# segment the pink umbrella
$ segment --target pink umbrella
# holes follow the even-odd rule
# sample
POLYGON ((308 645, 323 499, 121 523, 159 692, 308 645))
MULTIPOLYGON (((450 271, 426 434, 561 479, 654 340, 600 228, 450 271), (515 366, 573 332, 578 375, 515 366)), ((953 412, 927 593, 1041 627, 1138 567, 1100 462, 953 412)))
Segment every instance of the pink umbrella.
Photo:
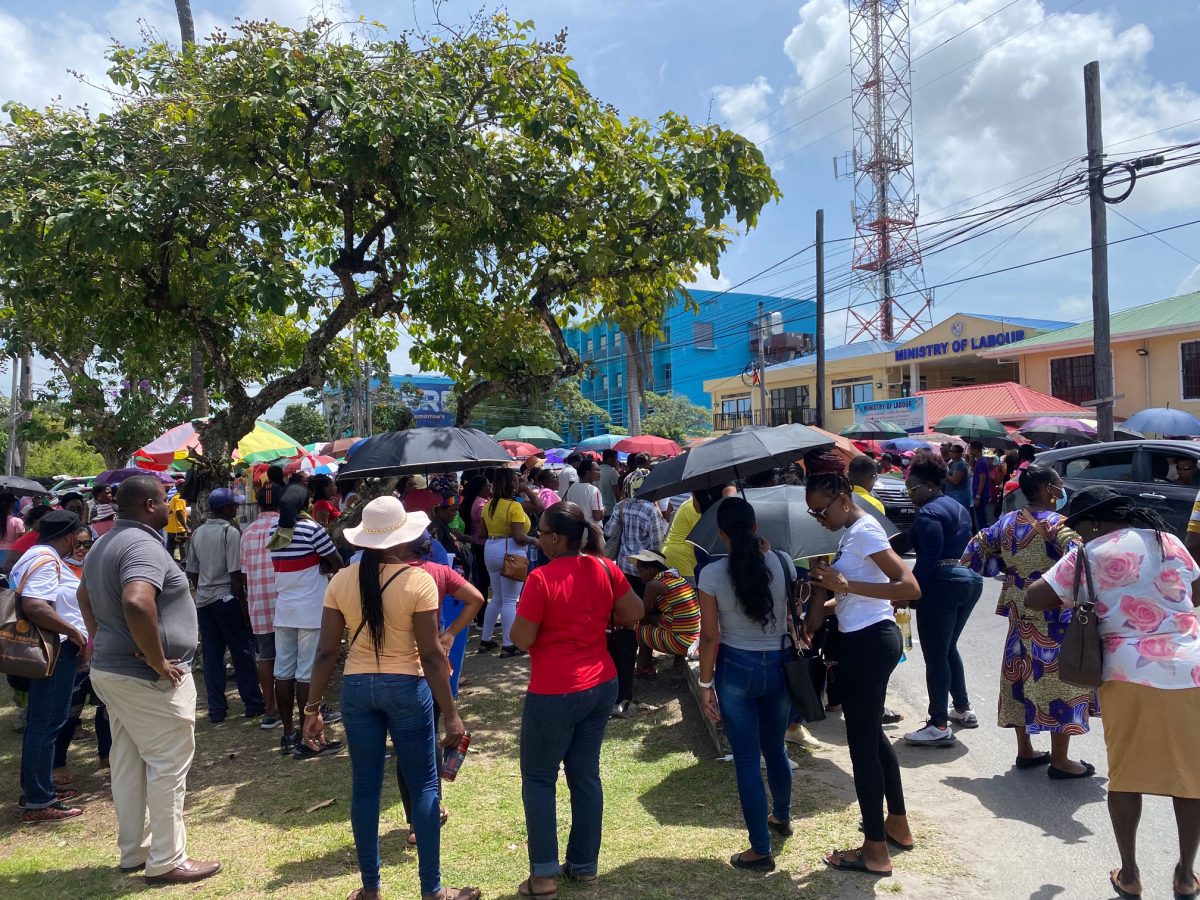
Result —
POLYGON ((538 455, 544 451, 533 445, 525 442, 510 440, 504 440, 497 442, 515 459, 520 459, 538 455))
POLYGON ((646 453, 653 457, 671 457, 678 456, 681 450, 678 444, 671 440, 651 435, 642 435, 634 437, 627 437, 616 443, 614 449, 628 453, 646 453))
POLYGON ((285 465, 284 470, 285 475, 290 475, 300 472, 307 472, 311 474, 331 474, 337 471, 338 462, 332 456, 305 453, 292 459, 285 465))

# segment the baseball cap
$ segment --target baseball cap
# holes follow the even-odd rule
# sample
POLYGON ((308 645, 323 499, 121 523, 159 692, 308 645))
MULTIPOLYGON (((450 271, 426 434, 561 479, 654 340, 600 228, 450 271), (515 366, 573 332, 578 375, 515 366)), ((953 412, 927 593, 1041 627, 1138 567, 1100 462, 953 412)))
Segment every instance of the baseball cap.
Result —
POLYGON ((209 497, 209 506, 213 509, 220 509, 245 502, 245 498, 235 494, 231 489, 225 488, 219 488, 212 491, 209 497))

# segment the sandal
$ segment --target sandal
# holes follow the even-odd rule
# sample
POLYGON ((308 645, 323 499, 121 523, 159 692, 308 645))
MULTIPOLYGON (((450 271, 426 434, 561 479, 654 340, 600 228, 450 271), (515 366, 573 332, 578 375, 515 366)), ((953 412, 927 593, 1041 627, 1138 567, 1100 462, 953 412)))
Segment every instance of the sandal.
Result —
POLYGON ((53 775, 53 781, 56 787, 65 787, 73 783, 73 777, 68 773, 60 775, 53 775))
POLYGON ((889 877, 893 874, 891 870, 881 871, 869 869, 863 857, 861 849, 853 851, 853 855, 848 862, 846 854, 849 851, 839 851, 834 849, 829 857, 823 858, 826 865, 835 869, 857 872, 877 877, 889 877))
POLYGON ((68 807, 57 801, 49 807, 37 809, 26 809, 23 814, 22 821, 27 824, 56 823, 82 815, 83 809, 79 807, 68 807))
POLYGON ((480 889, 474 887, 454 888, 444 887, 438 899, 439 900, 480 900, 482 895, 480 889))
POLYGON ((1142 894, 1129 891, 1123 888, 1120 883, 1121 869, 1110 870, 1110 882, 1113 888, 1119 896, 1125 900, 1140 900, 1142 894))
POLYGON ((1173 889, 1174 900, 1195 900, 1200 892, 1200 876, 1197 876, 1195 872, 1192 873, 1193 882, 1198 888, 1188 893, 1180 892, 1178 885, 1178 876, 1181 868, 1178 863, 1175 868, 1172 885, 1173 889))
POLYGON ((589 875, 581 875, 575 872, 569 864, 564 864, 561 868, 563 876, 572 881, 584 887, 594 887, 598 885, 599 881, 598 875, 593 874, 589 875))
POLYGON ((517 893, 519 897, 539 898, 542 900, 557 900, 558 896, 557 887, 553 887, 549 891, 539 892, 534 891, 532 885, 532 879, 528 878, 519 885, 517 889, 517 893))
MULTIPOLYGON (((885 842, 898 852, 908 852, 915 849, 915 842, 907 844, 901 842, 885 831, 885 842)), ((859 827, 859 831, 865 833, 863 824, 860 820, 859 827)))

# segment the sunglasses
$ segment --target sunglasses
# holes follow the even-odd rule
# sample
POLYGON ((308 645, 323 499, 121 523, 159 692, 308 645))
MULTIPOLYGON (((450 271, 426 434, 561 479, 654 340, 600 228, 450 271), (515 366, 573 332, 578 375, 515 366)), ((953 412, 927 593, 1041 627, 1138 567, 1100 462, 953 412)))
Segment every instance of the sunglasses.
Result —
POLYGON ((93 545, 94 541, 92 540, 86 540, 77 542, 77 547, 82 548, 89 548, 93 545))
POLYGON ((811 507, 808 508, 808 513, 813 517, 819 520, 824 520, 827 516, 833 504, 838 500, 838 496, 835 496, 823 507, 819 510, 814 509, 811 507))

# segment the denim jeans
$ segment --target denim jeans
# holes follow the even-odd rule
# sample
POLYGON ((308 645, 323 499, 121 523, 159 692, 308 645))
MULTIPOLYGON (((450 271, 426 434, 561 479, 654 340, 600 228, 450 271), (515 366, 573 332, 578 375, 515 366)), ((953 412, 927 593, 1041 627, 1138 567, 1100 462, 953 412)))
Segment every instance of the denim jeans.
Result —
POLYGON ((523 796, 531 874, 538 877, 555 877, 560 874, 556 816, 556 786, 560 764, 564 769, 571 802, 571 824, 565 863, 576 876, 596 875, 602 834, 603 792, 599 768, 600 751, 609 716, 617 697, 617 682, 615 678, 590 689, 568 694, 526 694, 519 741, 523 796))
MULTIPOLYGON (((470 629, 464 628, 456 637, 448 654, 452 670, 450 678, 451 695, 457 699, 459 682, 464 664, 470 629)), ((462 602, 451 596, 446 596, 443 601, 440 616, 440 627, 443 631, 450 626, 457 618, 465 606, 462 602)))
POLYGON ((95 702, 95 713, 94 724, 97 747, 97 755, 100 760, 108 760, 112 744, 112 736, 106 708, 96 695, 90 680, 89 672, 85 671, 76 673, 75 682, 69 715, 56 740, 53 765, 55 769, 66 767, 69 747, 76 731, 82 720, 83 713, 89 699, 95 702))
POLYGON ((440 834, 437 757, 432 694, 424 678, 408 675, 378 674, 345 675, 341 692, 343 723, 350 752, 352 776, 350 814, 363 888, 374 891, 380 884, 379 822, 387 738, 390 733, 397 760, 413 800, 412 823, 417 839, 419 881, 422 894, 438 893, 441 889, 440 860, 440 834))
POLYGON ((791 699, 783 671, 786 655, 783 650, 751 651, 736 649, 723 644, 719 647, 715 673, 715 686, 725 733, 733 755, 738 793, 752 848, 757 854, 770 855, 771 847, 767 818, 767 802, 760 769, 760 755, 764 758, 772 797, 772 812, 780 822, 790 820, 792 785, 792 774, 785 746, 785 735, 791 708, 791 699))
POLYGON ((52 776, 53 759, 57 737, 69 718, 75 682, 79 647, 70 641, 63 641, 53 674, 46 678, 30 679, 26 727, 23 735, 20 774, 21 789, 26 799, 26 809, 43 809, 56 802, 56 791, 52 776))
POLYGON ((964 710, 970 707, 963 664, 957 648, 957 643, 970 615, 982 593, 983 581, 980 575, 962 566, 939 567, 929 584, 922 584, 922 597, 915 605, 917 630, 925 662, 930 722, 942 727, 948 723, 947 695, 951 696, 957 709, 964 710))
POLYGON ((265 704, 258 678, 253 639, 250 625, 246 620, 239 602, 231 597, 218 599, 197 609, 208 711, 210 717, 222 718, 229 712, 225 693, 227 684, 225 658, 227 648, 233 664, 237 686, 247 716, 263 715, 265 704))

